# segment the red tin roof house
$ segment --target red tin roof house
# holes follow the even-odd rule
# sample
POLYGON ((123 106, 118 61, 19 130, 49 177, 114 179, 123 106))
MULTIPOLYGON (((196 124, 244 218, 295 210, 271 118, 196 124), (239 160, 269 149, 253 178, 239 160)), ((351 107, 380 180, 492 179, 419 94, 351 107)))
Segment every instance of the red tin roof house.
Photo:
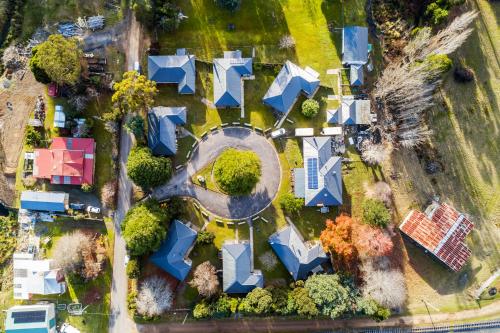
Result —
POLYGON ((427 208, 425 213, 415 210, 410 212, 399 227, 402 232, 412 240, 429 252, 453 271, 457 272, 463 267, 470 256, 471 252, 467 246, 465 240, 467 236, 475 225, 466 217, 462 214, 458 212, 452 207, 444 203, 434 203, 427 208))
POLYGON ((92 185, 94 182, 95 140, 91 138, 68 138, 58 137, 53 139, 52 143, 49 149, 35 149, 35 153, 33 172, 33 176, 37 178, 50 179, 51 184, 57 184, 80 185, 84 183, 92 185))

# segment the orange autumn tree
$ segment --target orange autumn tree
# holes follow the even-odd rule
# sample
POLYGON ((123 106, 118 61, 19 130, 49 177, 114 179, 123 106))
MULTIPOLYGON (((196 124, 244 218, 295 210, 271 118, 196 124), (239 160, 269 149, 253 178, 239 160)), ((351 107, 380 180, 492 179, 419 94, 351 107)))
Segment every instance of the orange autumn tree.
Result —
POLYGON ((350 216, 344 215, 342 214, 335 219, 335 222, 330 219, 326 220, 326 227, 322 232, 320 236, 320 240, 325 251, 331 254, 332 264, 336 270, 347 270, 354 274, 356 259, 357 261, 357 253, 356 248, 353 243, 352 234, 354 222, 350 216))

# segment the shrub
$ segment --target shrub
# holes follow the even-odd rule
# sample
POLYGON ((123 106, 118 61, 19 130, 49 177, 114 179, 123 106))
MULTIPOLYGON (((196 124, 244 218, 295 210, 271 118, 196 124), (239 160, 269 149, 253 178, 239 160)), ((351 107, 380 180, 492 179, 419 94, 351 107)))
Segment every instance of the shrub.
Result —
POLYGON ((360 298, 357 304, 357 308, 358 306, 360 312, 368 316, 378 322, 382 321, 386 319, 390 316, 390 310, 384 307, 379 305, 376 301, 370 298, 360 298))
POLYGON ((127 175, 135 184, 145 189, 147 189, 161 185, 168 181, 172 174, 172 164, 170 159, 162 157, 157 157, 153 156, 149 148, 145 147, 135 147, 130 152, 127 163, 127 175))
POLYGON ((280 198, 280 205, 283 210, 287 213, 291 215, 298 215, 304 204, 304 203, 303 199, 294 197, 294 194, 288 192, 288 193, 283 194, 280 198))
POLYGON ((319 315, 318 309, 313 299, 309 295, 308 289, 304 288, 304 284, 303 281, 297 281, 294 289, 290 292, 288 296, 287 307, 287 312, 291 314, 296 313, 301 316, 311 317, 319 315))
POLYGON ((440 7, 435 1, 427 6, 425 13, 426 16, 430 18, 431 22, 435 25, 438 25, 444 22, 447 18, 449 14, 448 10, 445 9, 440 7))
POLYGON ((125 126, 130 132, 134 134, 135 137, 138 142, 144 142, 145 140, 145 126, 144 119, 142 116, 138 115, 133 117, 128 120, 125 126))
POLYGON ((200 319, 209 317, 211 315, 211 311, 209 306, 205 300, 200 301, 202 302, 196 304, 193 310, 193 317, 196 319, 200 319))
POLYGON ((474 80, 474 74, 473 70, 469 67, 465 66, 456 66, 454 70, 454 78, 456 82, 463 83, 470 82, 474 80))
POLYGON ((140 265, 138 259, 134 258, 131 258, 127 264, 126 269, 127 276, 131 279, 135 279, 139 278, 141 272, 140 269, 140 265))
POLYGON ((86 193, 89 193, 94 191, 94 186, 90 184, 86 183, 82 183, 81 188, 82 191, 86 193))
POLYGON ((318 114, 319 110, 319 102, 313 99, 308 99, 303 102, 302 107, 302 113, 305 117, 309 118, 313 118, 314 117, 318 114))
POLYGON ((200 245, 207 244, 212 244, 215 238, 215 234, 211 232, 207 231, 200 231, 197 236, 196 243, 200 245))
POLYGON ((173 291, 168 283, 160 277, 153 276, 145 279, 141 284, 136 300, 137 308, 137 312, 148 320, 164 313, 171 308, 173 300, 173 291))
POLYGON ((270 312, 272 308, 273 303, 272 294, 268 290, 258 287, 250 292, 241 302, 239 306, 239 310, 246 313, 253 314, 265 314, 270 312))
POLYGON ((148 201, 135 206, 129 210, 121 225, 123 237, 131 255, 138 256, 146 254, 159 248, 166 235, 166 229, 164 224, 168 220, 168 216, 162 211, 157 202, 153 201, 148 201))
POLYGON ((290 35, 285 35, 280 39, 279 46, 280 49, 289 49, 294 48, 296 43, 294 38, 290 35))
POLYGON ((128 309, 134 313, 136 312, 137 305, 136 302, 137 295, 137 291, 133 290, 134 291, 130 291, 127 296, 127 303, 128 309))
POLYGON ((116 180, 111 180, 104 185, 101 191, 101 200, 104 205, 109 208, 115 208, 116 199, 116 195, 118 184, 116 180))
POLYGON ((220 6, 232 11, 233 11, 239 8, 241 4, 242 0, 216 0, 219 5, 220 6))
POLYGON ((209 261, 206 261, 197 266, 193 274, 193 279, 189 283, 190 286, 196 288, 201 296, 206 297, 210 297, 214 295, 218 292, 219 288, 219 281, 217 276, 216 269, 209 261))
POLYGON ((231 195, 237 195, 248 194, 252 190, 259 180, 261 173, 261 163, 257 155, 251 151, 243 151, 230 148, 223 152, 217 159, 214 165, 213 173, 218 185, 227 193, 231 195))
POLYGON ((363 222, 371 226, 376 227, 381 227, 381 228, 385 227, 389 224, 391 220, 391 216, 390 212, 387 208, 382 201, 374 199, 366 199, 363 204, 362 209, 363 207, 363 219, 362 217, 363 222))
POLYGON ((364 296, 371 298, 383 307, 392 308, 397 308, 403 306, 407 297, 406 285, 404 277, 400 270, 392 269, 380 269, 374 266, 372 261, 370 260, 363 264, 362 269, 364 276, 364 282, 361 288, 364 296))
POLYGON ((238 298, 229 297, 227 294, 222 294, 211 306, 211 310, 212 316, 220 318, 223 317, 229 317, 231 314, 236 312, 238 307, 239 302, 238 298))
POLYGON ((432 72, 441 73, 439 74, 444 73, 450 70, 452 66, 452 60, 445 54, 432 54, 428 56, 427 56, 424 62, 424 64, 429 71, 432 72))
POLYGON ((305 288, 307 288, 309 292, 309 296, 313 299, 315 304, 319 307, 323 315, 329 316, 334 319, 352 310, 353 290, 351 286, 342 282, 338 274, 328 275, 324 274, 322 275, 314 275, 308 278, 305 284, 305 288))
POLYGON ((37 147, 41 144, 42 137, 41 133, 31 126, 27 126, 26 129, 26 133, 25 138, 26 144, 32 147, 37 147))

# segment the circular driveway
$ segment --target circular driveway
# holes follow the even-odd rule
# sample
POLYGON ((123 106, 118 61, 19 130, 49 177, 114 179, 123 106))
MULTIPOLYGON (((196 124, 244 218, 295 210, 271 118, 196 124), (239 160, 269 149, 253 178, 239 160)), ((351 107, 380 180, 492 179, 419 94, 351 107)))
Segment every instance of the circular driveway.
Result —
POLYGON ((281 179, 281 169, 277 153, 273 145, 264 137, 247 128, 237 127, 228 127, 211 134, 199 142, 199 146, 193 154, 186 167, 179 172, 175 173, 171 180, 166 184, 155 189, 152 196, 160 200, 175 196, 187 196, 197 199, 203 207, 212 213, 220 217, 232 219, 242 219, 250 217, 258 213, 267 207, 275 197, 278 191, 281 179), (250 195, 242 196, 230 196, 208 190, 196 185, 191 182, 191 177, 208 164, 216 159, 224 150, 229 148, 254 151, 260 157, 262 168, 262 175, 255 188, 250 195))

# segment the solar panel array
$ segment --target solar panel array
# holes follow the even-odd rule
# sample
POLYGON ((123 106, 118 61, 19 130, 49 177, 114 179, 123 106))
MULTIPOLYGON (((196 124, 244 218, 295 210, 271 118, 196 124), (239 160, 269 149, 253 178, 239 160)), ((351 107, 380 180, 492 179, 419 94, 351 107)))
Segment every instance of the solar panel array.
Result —
POLYGON ((318 189, 318 159, 316 158, 311 158, 307 159, 307 163, 308 183, 308 189, 318 189))
POLYGON ((14 320, 15 325, 16 324, 33 323, 45 322, 46 315, 46 311, 24 311, 22 312, 13 312, 11 315, 14 320))

